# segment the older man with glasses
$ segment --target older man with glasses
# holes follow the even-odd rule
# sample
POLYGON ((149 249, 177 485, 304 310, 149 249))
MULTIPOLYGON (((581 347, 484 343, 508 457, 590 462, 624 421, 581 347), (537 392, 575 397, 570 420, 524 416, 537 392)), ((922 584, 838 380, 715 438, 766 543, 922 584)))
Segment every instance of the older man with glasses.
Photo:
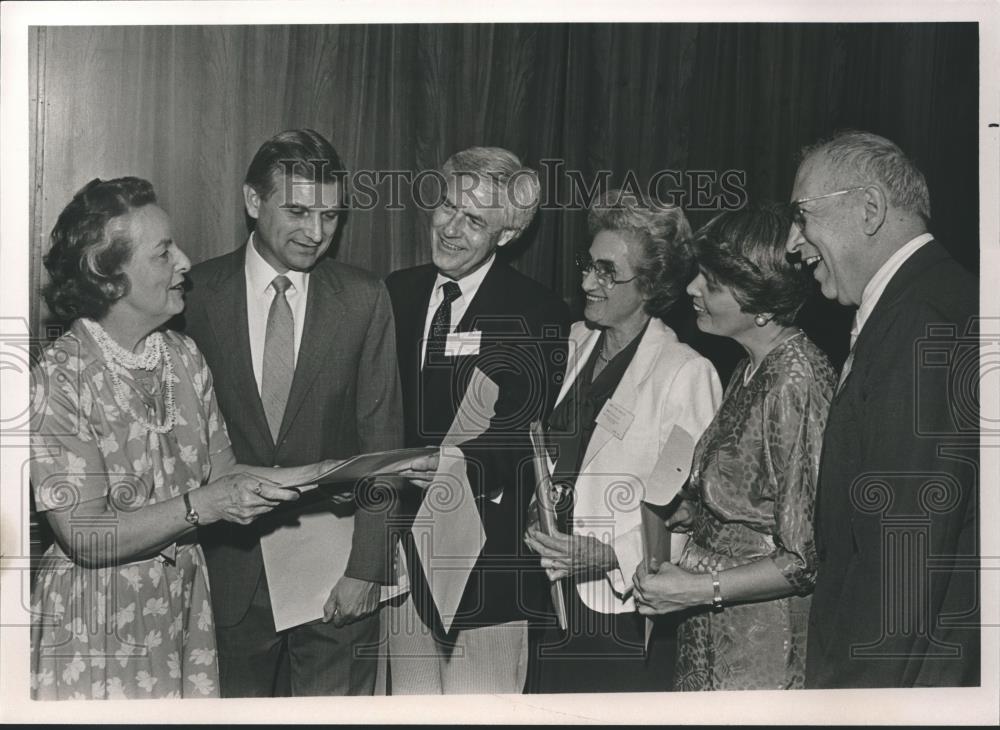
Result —
POLYGON ((978 342, 969 339, 977 309, 977 281, 955 262, 929 231, 930 197, 923 175, 893 142, 868 132, 847 132, 805 150, 793 187, 793 221, 786 250, 812 269, 825 297, 856 308, 850 349, 828 417, 818 483, 816 529, 820 564, 809 620, 806 684, 807 688, 868 687, 969 686, 979 683, 978 548, 978 388, 968 389, 962 402, 952 402, 953 385, 963 366, 978 383, 978 342))

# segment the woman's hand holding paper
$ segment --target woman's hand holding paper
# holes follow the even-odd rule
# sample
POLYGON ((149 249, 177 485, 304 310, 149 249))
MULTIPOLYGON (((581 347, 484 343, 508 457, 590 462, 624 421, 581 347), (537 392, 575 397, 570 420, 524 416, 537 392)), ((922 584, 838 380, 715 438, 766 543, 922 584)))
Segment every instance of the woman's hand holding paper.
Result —
POLYGON ((567 534, 557 531, 549 536, 535 527, 529 527, 525 539, 526 545, 541 556, 541 566, 545 569, 550 581, 556 581, 571 575, 600 575, 617 567, 617 559, 612 547, 592 536, 567 534))
POLYGON ((633 578, 634 594, 637 609, 640 614, 648 616, 670 613, 698 606, 711 605, 713 593, 712 579, 709 574, 693 573, 678 567, 669 562, 658 563, 654 559, 648 570, 644 564, 639 565, 633 578))

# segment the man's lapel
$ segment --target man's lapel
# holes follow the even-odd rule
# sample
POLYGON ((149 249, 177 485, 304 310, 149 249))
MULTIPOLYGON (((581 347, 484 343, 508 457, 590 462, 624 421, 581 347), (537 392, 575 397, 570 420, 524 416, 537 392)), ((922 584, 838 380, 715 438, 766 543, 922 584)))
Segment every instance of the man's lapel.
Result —
POLYGON ((232 354, 231 371, 215 380, 215 389, 228 388, 237 391, 237 399, 245 403, 249 413, 247 421, 254 426, 259 444, 271 445, 272 440, 253 370, 248 328, 246 278, 244 273, 245 246, 232 254, 225 270, 221 272, 206 297, 208 303, 207 312, 219 352, 232 354))
POLYGON ((910 282, 922 271, 930 267, 937 266, 949 258, 945 248, 932 239, 915 251, 900 267, 891 278, 863 327, 841 370, 841 376, 834 398, 835 403, 846 389, 851 372, 860 368, 870 356, 884 346, 884 339, 886 331, 883 321, 886 317, 891 317, 898 305, 898 301, 905 293, 910 282))
POLYGON ((397 324, 397 330, 400 334, 397 343, 403 362, 413 364, 414 371, 419 371, 421 362, 423 333, 428 308, 436 275, 436 269, 432 266, 428 266, 414 278, 414 285, 410 291, 404 292, 407 305, 399 314, 400 320, 397 324))
POLYGON ((336 340, 346 314, 342 286, 334 271, 328 267, 318 266, 310 275, 304 325, 292 383, 277 441, 280 443, 309 395, 313 383, 320 371, 329 366, 329 352, 336 340))
POLYGON ((504 314, 516 308, 509 305, 510 298, 516 295, 508 290, 505 283, 507 279, 505 266, 495 260, 454 331, 459 332, 482 332, 478 353, 451 358, 452 370, 452 391, 453 409, 457 410, 464 397, 475 367, 499 384, 495 370, 500 361, 497 357, 481 358, 487 350, 512 343, 519 337, 527 338, 530 334, 525 323, 519 321, 515 315, 504 314))
MULTIPOLYGON (((468 305, 462 319, 454 329, 457 332, 467 332, 475 329, 482 330, 481 324, 484 317, 495 316, 500 312, 504 311, 502 285, 503 275, 502 264, 495 259, 472 300, 468 305)), ((508 297, 511 292, 507 292, 508 297)))

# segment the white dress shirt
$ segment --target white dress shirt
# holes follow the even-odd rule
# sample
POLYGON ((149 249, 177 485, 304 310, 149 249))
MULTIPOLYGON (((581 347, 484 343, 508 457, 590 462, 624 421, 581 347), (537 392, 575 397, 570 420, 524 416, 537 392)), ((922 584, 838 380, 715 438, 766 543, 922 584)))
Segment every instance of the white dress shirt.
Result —
MULTIPOLYGON (((270 284, 279 273, 257 251, 252 232, 246 250, 244 275, 246 280, 248 332, 254 374, 259 394, 261 388, 264 348, 268 314, 276 291, 270 284)), ((297 362, 303 330, 306 308, 309 279, 309 273, 289 270, 284 274, 292 285, 284 292, 293 315, 294 333, 294 362, 297 362)))
POLYGON ((860 304, 856 312, 851 331, 851 346, 852 350, 861 330, 876 306, 880 298, 891 279, 908 258, 914 254, 919 248, 933 240, 933 235, 929 233, 924 233, 912 239, 887 259, 870 280, 863 290, 860 304))
POLYGON ((443 285, 448 282, 455 281, 461 289, 461 295, 451 302, 450 322, 448 332, 453 332, 464 315, 493 264, 495 259, 495 253, 480 268, 457 281, 451 279, 439 273, 436 278, 425 317, 421 350, 421 367, 423 367, 426 351, 426 345, 434 315, 444 298, 443 285))

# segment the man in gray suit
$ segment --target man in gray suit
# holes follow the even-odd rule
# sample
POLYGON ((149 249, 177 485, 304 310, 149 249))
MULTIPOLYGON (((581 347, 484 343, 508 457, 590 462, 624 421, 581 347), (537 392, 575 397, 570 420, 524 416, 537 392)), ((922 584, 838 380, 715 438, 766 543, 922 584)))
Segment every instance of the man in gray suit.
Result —
MULTIPOLYGON (((344 167, 332 145, 316 132, 306 129, 282 132, 261 146, 249 167, 243 188, 251 236, 238 250, 197 265, 189 274, 193 286, 187 298, 186 331, 196 340, 214 374, 216 393, 240 464, 292 466, 401 446, 403 425, 391 307, 384 283, 368 272, 325 258, 341 218, 344 167)), ((371 694, 375 685, 380 584, 390 581, 384 510, 378 500, 358 496, 356 504, 327 507, 337 512, 336 530, 353 531, 352 548, 344 576, 331 588, 325 619, 276 633, 259 536, 296 518, 292 514, 245 526, 228 523, 202 531, 201 539, 206 553, 216 625, 223 696, 371 694)))

